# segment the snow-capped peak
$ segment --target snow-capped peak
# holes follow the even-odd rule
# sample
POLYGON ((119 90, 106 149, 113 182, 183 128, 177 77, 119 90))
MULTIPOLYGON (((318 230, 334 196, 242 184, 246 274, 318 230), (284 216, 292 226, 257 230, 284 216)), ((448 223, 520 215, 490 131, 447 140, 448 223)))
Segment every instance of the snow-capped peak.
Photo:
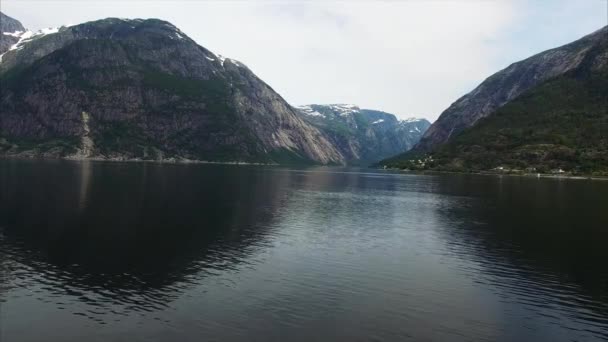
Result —
POLYGON ((352 114, 360 111, 360 109, 357 105, 351 104, 331 104, 321 105, 314 104, 310 105, 303 105, 295 107, 300 110, 303 114, 311 116, 317 116, 332 119, 336 116, 347 117, 352 115, 352 114))
POLYGON ((347 116, 351 114, 360 110, 358 106, 353 104, 329 104, 331 105, 327 105, 331 108, 332 111, 336 112, 341 116, 347 116))
POLYGON ((334 104, 330 106, 332 106, 345 108, 352 109, 358 109, 358 106, 353 104, 334 104))
MULTIPOLYGON (((7 52, 9 51, 22 49, 25 44, 29 42, 47 35, 59 32, 60 27, 56 27, 54 28, 50 27, 48 28, 44 28, 39 30, 35 32, 29 30, 23 31, 16 31, 11 33, 5 32, 2 34, 6 35, 19 38, 18 42, 11 46, 7 52)), ((0 55, 0 62, 2 61, 2 57, 4 54, 0 55)))
POLYGON ((400 126, 404 128, 409 128, 409 133, 420 133, 422 132, 418 124, 416 123, 422 123, 424 119, 412 117, 399 121, 400 126), (410 124, 415 124, 413 125, 410 124))
POLYGON ((296 108, 300 110, 303 114, 311 116, 325 117, 325 115, 313 109, 312 108, 310 105, 304 105, 302 106, 297 106, 296 108))
POLYGON ((422 120, 423 119, 412 117, 406 119, 400 120, 400 122, 407 123, 417 122, 422 120))

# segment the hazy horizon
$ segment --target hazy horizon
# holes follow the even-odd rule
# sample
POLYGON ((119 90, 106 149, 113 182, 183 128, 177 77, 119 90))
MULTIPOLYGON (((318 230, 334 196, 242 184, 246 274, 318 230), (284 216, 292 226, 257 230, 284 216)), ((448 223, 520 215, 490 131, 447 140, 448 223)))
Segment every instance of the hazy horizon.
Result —
POLYGON ((364 108, 380 110, 395 114, 402 119, 414 116, 434 121, 449 105, 471 90, 487 77, 513 63, 542 51, 571 42, 606 25, 606 1, 534 3, 497 1, 423 2, 289 2, 269 1, 247 2, 155 1, 151 2, 135 1, 76 2, 72 1, 25 1, 3 0, 2 12, 20 21, 26 28, 34 30, 52 26, 69 25, 109 17, 136 18, 157 18, 170 21, 198 43, 216 53, 241 61, 293 105, 337 103, 352 103, 364 108))

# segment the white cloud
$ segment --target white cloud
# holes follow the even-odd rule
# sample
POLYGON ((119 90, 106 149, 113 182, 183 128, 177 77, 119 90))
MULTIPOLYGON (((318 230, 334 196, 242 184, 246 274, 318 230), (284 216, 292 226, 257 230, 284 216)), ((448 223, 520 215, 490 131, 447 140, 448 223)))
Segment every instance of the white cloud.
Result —
MULTIPOLYGON (((363 107, 385 110, 406 117, 417 115, 433 120, 454 101, 492 73, 512 62, 537 51, 534 42, 524 41, 529 32, 542 32, 555 38, 561 31, 548 32, 543 24, 564 13, 564 6, 555 6, 546 14, 524 2, 502 1, 405 1, 395 2, 334 1, 289 2, 285 1, 233 2, 187 1, 182 2, 110 1, 22 2, 3 0, 3 11, 15 17, 31 28, 81 22, 106 17, 157 17, 171 21, 200 44, 217 53, 241 60, 292 104, 321 103, 356 103, 363 107), (521 40, 526 43, 524 48, 515 48, 521 40), (541 24, 532 24, 537 19, 541 24)), ((591 10, 587 6, 570 11, 574 23, 591 10)), ((593 14, 589 25, 602 26, 601 17, 593 14)))

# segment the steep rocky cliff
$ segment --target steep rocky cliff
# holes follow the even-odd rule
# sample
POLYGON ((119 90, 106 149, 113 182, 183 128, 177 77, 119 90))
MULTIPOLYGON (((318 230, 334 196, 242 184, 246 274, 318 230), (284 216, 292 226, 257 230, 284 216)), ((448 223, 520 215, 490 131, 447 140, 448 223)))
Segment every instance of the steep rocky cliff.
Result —
POLYGON ((332 142, 345 157, 350 164, 369 164, 408 150, 416 144, 431 124, 426 120, 413 118, 405 120, 398 120, 395 115, 376 110, 362 109, 355 105, 343 104, 320 105, 315 104, 298 107, 301 116, 307 121, 318 128, 328 136, 332 142))
MULTIPOLYGON (((441 114, 438 120, 434 122, 418 144, 414 147, 414 151, 427 152, 446 142, 463 130, 474 125, 482 118, 490 116, 499 108, 516 98, 521 94, 547 80, 563 74, 578 67, 588 54, 592 52, 596 46, 608 38, 608 27, 603 28, 572 43, 540 53, 522 61, 513 64, 489 77, 476 88, 459 99, 441 114)), ((606 54, 598 57, 597 63, 606 63, 606 54)))
POLYGON ((7 155, 116 159, 190 159, 216 161, 345 163, 345 158, 323 133, 305 121, 271 88, 257 77, 242 63, 215 54, 197 44, 172 24, 157 19, 141 20, 106 19, 73 26, 25 34, 1 56, 0 69, 0 153, 7 155))

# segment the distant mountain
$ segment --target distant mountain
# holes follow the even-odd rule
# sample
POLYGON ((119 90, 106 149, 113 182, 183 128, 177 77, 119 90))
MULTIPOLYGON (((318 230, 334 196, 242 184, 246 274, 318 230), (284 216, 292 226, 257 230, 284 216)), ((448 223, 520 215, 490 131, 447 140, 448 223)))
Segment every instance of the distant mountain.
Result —
POLYGON ((431 124, 426 120, 413 118, 405 120, 398 120, 395 115, 376 110, 362 109, 355 105, 343 104, 337 104, 323 105, 314 104, 297 107, 301 117, 325 133, 350 164, 369 164, 408 150, 415 145, 431 124))
POLYGON ((324 133, 306 121, 271 88, 240 62, 217 55, 197 44, 184 33, 168 22, 154 19, 142 20, 105 19, 72 26, 33 32, 27 31, 15 20, 2 14, 2 45, 9 36, 11 44, 0 57, 0 155, 38 157, 171 160, 180 159, 282 163, 305 162, 325 164, 344 164, 346 159, 324 133))
POLYGON ((492 76, 473 91, 453 104, 429 130, 419 145, 408 153, 380 162, 384 165, 403 168, 465 171, 476 170, 514 170, 540 172, 562 172, 608 174, 608 26, 598 31, 564 47, 547 51, 518 63, 492 76))
POLYGON ((548 50, 516 63, 494 74, 488 78, 472 91, 459 99, 443 112, 439 118, 432 125, 414 149, 419 152, 427 152, 448 141, 460 132, 476 124, 480 119, 490 116, 499 108, 508 103, 530 89, 550 79, 577 68, 595 48, 599 44, 606 41, 608 33, 606 27, 571 43, 554 49, 548 50))
POLYGON ((19 35, 26 31, 22 24, 18 21, 0 12, 0 54, 2 54, 9 50, 11 46, 12 46, 19 41, 19 35))

